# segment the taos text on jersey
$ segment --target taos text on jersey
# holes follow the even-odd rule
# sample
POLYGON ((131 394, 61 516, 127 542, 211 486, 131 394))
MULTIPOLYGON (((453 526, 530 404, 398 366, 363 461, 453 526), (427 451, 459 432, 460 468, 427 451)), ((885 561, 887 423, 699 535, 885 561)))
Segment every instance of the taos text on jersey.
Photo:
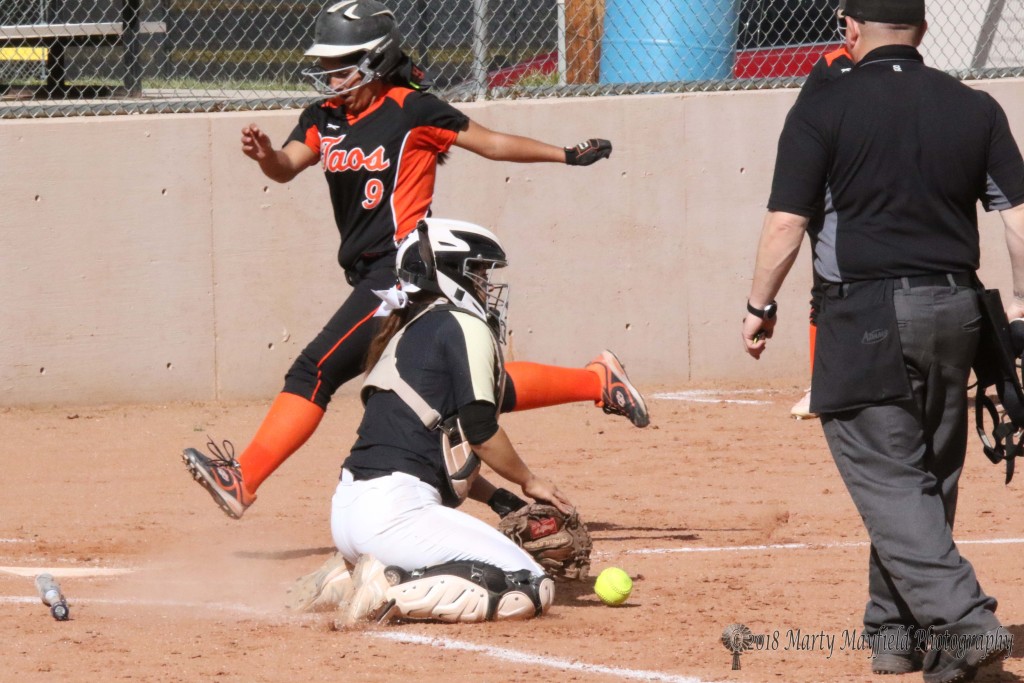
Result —
POLYGON ((374 171, 382 171, 390 167, 390 162, 385 156, 384 146, 379 146, 372 152, 368 154, 358 147, 349 150, 337 148, 344 139, 345 135, 335 137, 321 137, 320 144, 320 151, 323 169, 327 171, 337 172, 363 170, 374 171))

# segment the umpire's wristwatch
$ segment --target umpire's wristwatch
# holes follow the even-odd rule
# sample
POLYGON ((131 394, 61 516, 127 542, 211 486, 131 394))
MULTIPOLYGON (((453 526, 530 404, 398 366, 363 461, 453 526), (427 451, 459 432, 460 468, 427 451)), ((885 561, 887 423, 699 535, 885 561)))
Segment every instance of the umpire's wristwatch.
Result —
POLYGON ((752 306, 748 299, 747 306, 747 312, 763 320, 773 320, 776 316, 778 307, 776 302, 773 301, 767 304, 764 309, 759 309, 752 306))

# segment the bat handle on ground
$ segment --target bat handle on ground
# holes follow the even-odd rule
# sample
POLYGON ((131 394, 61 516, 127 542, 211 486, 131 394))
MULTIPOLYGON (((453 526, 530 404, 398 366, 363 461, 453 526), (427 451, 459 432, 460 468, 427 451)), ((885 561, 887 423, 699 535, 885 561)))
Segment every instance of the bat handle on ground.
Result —
POLYGON ((43 603, 50 607, 51 614, 57 621, 63 621, 69 619, 69 611, 66 599, 62 593, 59 584, 50 573, 45 573, 37 576, 35 580, 37 591, 43 603))

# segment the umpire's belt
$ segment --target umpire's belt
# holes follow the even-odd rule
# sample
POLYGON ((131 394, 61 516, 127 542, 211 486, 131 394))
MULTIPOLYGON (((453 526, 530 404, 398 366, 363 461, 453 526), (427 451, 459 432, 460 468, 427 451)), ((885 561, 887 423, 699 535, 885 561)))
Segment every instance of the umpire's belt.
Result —
POLYGON ((894 290, 908 289, 908 288, 932 286, 953 286, 968 287, 973 286, 975 282, 973 273, 936 274, 932 274, 894 278, 894 290))
POLYGON ((894 291, 922 287, 971 287, 975 286, 976 281, 974 273, 970 272, 954 273, 953 274, 935 273, 931 274, 846 282, 839 283, 827 282, 822 283, 822 292, 829 298, 845 298, 849 295, 851 288, 866 287, 873 283, 879 283, 891 280, 894 291))

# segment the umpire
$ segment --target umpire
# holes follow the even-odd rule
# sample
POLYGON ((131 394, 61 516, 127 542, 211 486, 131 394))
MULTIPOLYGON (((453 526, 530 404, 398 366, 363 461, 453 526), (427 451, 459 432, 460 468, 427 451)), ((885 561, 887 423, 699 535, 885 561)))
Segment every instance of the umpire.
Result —
POLYGON ((872 638, 874 673, 905 673, 923 669, 926 683, 950 683, 971 677, 977 668, 1009 652, 1013 639, 995 616, 996 600, 983 593, 970 563, 960 555, 952 537, 958 482, 965 458, 967 435, 966 387, 980 332, 980 312, 975 274, 980 258, 976 205, 1001 212, 1012 269, 1014 299, 1006 311, 1010 318, 1024 317, 1024 164, 1002 109, 991 97, 925 65, 917 49, 926 31, 924 0, 846 0, 846 44, 855 65, 851 72, 800 98, 789 114, 779 140, 775 172, 742 331, 747 353, 759 359, 775 324, 775 296, 798 253, 803 233, 823 194, 836 210, 811 236, 815 272, 825 283, 814 362, 811 411, 821 414, 825 437, 841 475, 863 519, 870 538, 869 597, 864 616, 864 633, 872 638))

